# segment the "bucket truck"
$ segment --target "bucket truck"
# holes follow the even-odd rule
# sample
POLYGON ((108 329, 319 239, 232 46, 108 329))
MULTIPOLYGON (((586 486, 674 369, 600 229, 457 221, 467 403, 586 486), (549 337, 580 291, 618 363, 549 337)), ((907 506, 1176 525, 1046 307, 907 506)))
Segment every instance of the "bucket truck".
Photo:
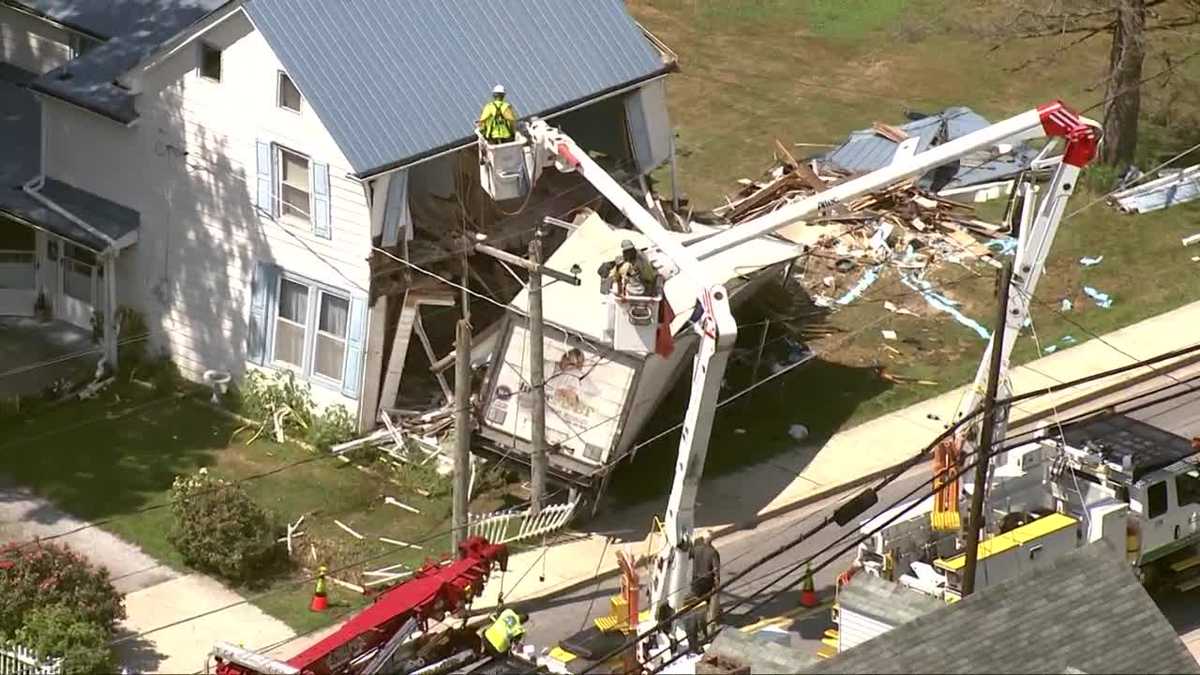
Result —
MULTIPOLYGON (((481 183, 493 196, 497 186, 521 182, 528 188, 550 164, 560 171, 577 173, 588 181, 671 261, 678 276, 691 287, 696 298, 692 327, 701 337, 693 365, 690 398, 680 436, 678 455, 664 523, 665 541, 653 564, 649 616, 657 617, 664 608, 680 607, 688 596, 692 572, 691 545, 695 523, 695 504, 726 364, 738 334, 722 279, 713 278, 703 260, 802 220, 846 200, 882 189, 973 153, 991 149, 998 154, 1024 140, 1047 137, 1065 140, 1064 156, 1018 249, 1020 312, 1028 313, 1028 301, 1080 169, 1094 156, 1099 138, 1098 125, 1081 117, 1057 100, 919 153, 900 153, 888 166, 795 202, 686 247, 565 133, 536 118, 525 127, 515 142, 493 147, 481 141, 481 183)), ((1024 319, 1006 325, 1014 337, 1024 319)), ((641 653, 662 654, 667 650, 657 645, 641 653)), ((686 644, 678 630, 674 644, 686 644)))

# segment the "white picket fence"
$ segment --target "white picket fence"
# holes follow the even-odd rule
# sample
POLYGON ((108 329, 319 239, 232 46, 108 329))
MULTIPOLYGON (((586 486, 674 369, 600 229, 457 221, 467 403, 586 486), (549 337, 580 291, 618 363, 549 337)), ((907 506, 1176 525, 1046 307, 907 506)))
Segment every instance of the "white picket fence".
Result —
POLYGON ((512 509, 484 514, 469 514, 468 533, 471 536, 482 536, 491 543, 501 544, 512 543, 527 540, 553 532, 565 526, 573 516, 577 501, 547 506, 537 516, 533 516, 530 509, 512 509))
POLYGON ((39 660, 35 653, 18 645, 0 645, 0 675, 60 675, 62 671, 62 659, 56 659, 46 662, 39 660))

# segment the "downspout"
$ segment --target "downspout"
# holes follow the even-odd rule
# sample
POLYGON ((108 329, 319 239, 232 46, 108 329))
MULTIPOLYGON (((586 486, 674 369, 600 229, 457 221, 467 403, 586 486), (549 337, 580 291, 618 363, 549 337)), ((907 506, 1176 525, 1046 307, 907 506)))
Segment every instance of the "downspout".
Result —
POLYGON ((45 182, 45 165, 47 150, 47 136, 44 106, 41 111, 42 123, 40 144, 41 162, 38 174, 22 185, 22 191, 39 203, 75 224, 107 244, 105 248, 98 252, 105 275, 105 288, 100 291, 106 299, 104 314, 104 357, 115 371, 117 364, 117 346, 115 316, 115 265, 118 252, 116 241, 40 192, 45 182))

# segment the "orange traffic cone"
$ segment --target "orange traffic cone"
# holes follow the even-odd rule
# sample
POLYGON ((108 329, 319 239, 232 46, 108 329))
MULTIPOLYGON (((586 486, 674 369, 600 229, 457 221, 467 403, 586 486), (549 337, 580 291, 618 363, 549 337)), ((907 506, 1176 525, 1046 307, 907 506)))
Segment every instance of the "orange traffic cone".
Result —
POLYGON ((806 571, 803 581, 800 603, 804 608, 813 608, 820 604, 814 588, 814 584, 812 574, 810 567, 806 567, 806 571))
POLYGON ((326 610, 328 606, 328 602, 326 588, 326 581, 325 577, 327 569, 324 565, 319 567, 315 590, 310 605, 310 611, 317 612, 322 612, 326 610))

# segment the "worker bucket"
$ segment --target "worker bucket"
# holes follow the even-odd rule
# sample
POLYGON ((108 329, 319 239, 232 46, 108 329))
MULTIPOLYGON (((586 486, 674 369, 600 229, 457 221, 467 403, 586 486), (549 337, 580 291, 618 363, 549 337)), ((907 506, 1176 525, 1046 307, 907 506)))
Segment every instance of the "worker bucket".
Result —
POLYGON ((326 567, 322 566, 319 569, 314 592, 309 609, 313 612, 324 612, 328 607, 328 602, 326 588, 326 581, 325 577, 326 571, 326 567))
POLYGON ((800 601, 801 606, 808 608, 817 607, 820 603, 815 591, 813 578, 811 568, 807 568, 804 576, 800 601))

